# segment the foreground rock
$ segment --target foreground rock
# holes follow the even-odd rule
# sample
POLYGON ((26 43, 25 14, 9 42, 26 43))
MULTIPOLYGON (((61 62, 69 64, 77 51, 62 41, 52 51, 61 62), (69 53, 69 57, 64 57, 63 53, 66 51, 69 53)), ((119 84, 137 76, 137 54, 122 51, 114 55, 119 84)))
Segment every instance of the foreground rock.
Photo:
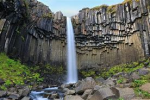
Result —
POLYGON ((143 68, 139 70, 139 75, 147 75, 150 71, 148 68, 143 68))
POLYGON ((0 97, 6 96, 7 92, 5 91, 0 91, 0 97))
POLYGON ((131 88, 127 88, 129 87, 125 88, 112 88, 113 92, 115 93, 118 98, 119 98, 119 97, 124 99, 125 100, 130 100, 134 98, 135 96, 134 90, 131 88))
POLYGON ((150 93, 150 83, 147 83, 145 84, 140 87, 140 89, 149 93, 150 93))
POLYGON ((66 100, 85 100, 83 99, 79 96, 75 95, 77 96, 70 95, 68 95, 63 99, 66 100))
POLYGON ((89 89, 93 89, 95 87, 96 83, 94 79, 90 77, 87 77, 87 78, 83 80, 76 83, 75 89, 76 93, 81 94, 79 93, 83 93, 85 90, 89 89))
POLYGON ((85 100, 87 99, 89 95, 92 95, 90 94, 94 91, 91 89, 87 89, 87 91, 86 89, 81 97, 85 100))
POLYGON ((88 100, 105 100, 112 99, 116 99, 116 96, 110 88, 106 87, 107 88, 102 88, 96 91, 88 100))
POLYGON ((28 86, 24 85, 20 86, 22 85, 18 86, 13 86, 9 88, 6 89, 8 90, 3 91, 5 90, 0 90, 0 100, 29 100, 30 98, 29 99, 29 94, 31 90, 28 86))
POLYGON ((20 100, 30 100, 30 98, 29 97, 25 97, 20 100))

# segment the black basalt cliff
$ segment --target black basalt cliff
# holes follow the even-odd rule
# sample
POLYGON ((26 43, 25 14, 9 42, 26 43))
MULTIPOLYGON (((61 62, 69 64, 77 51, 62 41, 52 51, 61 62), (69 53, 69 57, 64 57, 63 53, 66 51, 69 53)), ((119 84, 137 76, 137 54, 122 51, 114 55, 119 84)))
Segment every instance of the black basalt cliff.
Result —
MULTIPOLYGON (((72 22, 74 27, 76 43, 77 51, 77 61, 79 69, 90 68, 96 68, 111 67, 111 66, 123 63, 129 63, 143 58, 150 55, 150 50, 150 0, 129 0, 128 2, 124 2, 120 4, 109 6, 104 5, 90 9, 88 8, 81 9, 78 14, 72 17, 72 22)), ((35 0, 0 0, 0 52, 6 52, 10 57, 20 59, 23 63, 32 64, 45 64, 49 63, 55 66, 66 66, 66 18, 61 12, 53 13, 48 7, 41 3, 35 0)))
POLYGON ((19 59, 24 63, 35 65, 36 64, 45 64, 50 63, 53 65, 64 65, 65 53, 65 47, 63 46, 65 42, 65 37, 64 37, 66 30, 66 19, 61 12, 57 12, 54 14, 48 7, 41 3, 36 0, 0 0, 0 51, 2 52, 6 52, 10 57, 19 59))
POLYGON ((123 63, 129 63, 143 58, 150 55, 150 35, 149 37, 150 32, 150 1, 148 0, 126 0, 122 3, 110 6, 104 5, 99 6, 91 9, 87 8, 80 10, 78 14, 72 17, 73 24, 76 36, 77 51, 78 63, 79 68, 98 68, 102 67, 102 68, 123 63))

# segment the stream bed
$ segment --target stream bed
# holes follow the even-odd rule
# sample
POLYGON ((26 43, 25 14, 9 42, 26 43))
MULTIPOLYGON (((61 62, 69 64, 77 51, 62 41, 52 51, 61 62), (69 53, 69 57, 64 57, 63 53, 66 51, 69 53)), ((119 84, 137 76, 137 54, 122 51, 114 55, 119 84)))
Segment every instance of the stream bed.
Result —
POLYGON ((64 92, 60 89, 57 87, 53 87, 49 88, 46 88, 39 91, 40 90, 36 91, 31 91, 30 96, 31 100, 53 100, 57 99, 58 100, 63 100, 64 96, 64 92))

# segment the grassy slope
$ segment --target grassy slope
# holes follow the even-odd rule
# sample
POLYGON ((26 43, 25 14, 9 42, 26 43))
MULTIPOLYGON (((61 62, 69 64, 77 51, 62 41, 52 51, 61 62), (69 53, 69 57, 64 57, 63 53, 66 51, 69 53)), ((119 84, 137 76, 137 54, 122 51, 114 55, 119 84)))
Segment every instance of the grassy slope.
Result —
MULTIPOLYGON (((96 78, 101 77, 106 78, 111 77, 116 74, 121 72, 128 73, 136 72, 138 70, 146 66, 143 64, 149 64, 147 65, 149 68, 150 70, 150 60, 148 59, 144 59, 137 62, 134 62, 129 64, 125 64, 117 65, 107 69, 103 69, 102 71, 102 68, 99 72, 99 74, 97 74, 95 73, 99 70, 89 70, 87 71, 83 70, 80 72, 82 76, 83 75, 85 77, 92 77, 96 78)), ((134 88, 135 92, 136 95, 143 98, 150 99, 150 94, 147 92, 140 90, 139 87, 146 83, 150 83, 150 73, 148 74, 143 76, 139 76, 141 77, 137 80, 134 80, 131 82, 132 86, 130 87, 134 88)), ((117 81, 117 84, 123 84, 123 82, 127 80, 127 79, 123 77, 119 77, 117 81)))
POLYGON ((32 72, 31 71, 29 67, 25 65, 22 65, 19 60, 16 61, 11 59, 3 53, 0 53, 0 79, 4 80, 5 82, 6 83, 0 86, 2 88, 0 89, 5 89, 10 85, 22 85, 26 83, 35 82, 43 81, 42 80, 42 78, 40 78, 40 74, 32 72))

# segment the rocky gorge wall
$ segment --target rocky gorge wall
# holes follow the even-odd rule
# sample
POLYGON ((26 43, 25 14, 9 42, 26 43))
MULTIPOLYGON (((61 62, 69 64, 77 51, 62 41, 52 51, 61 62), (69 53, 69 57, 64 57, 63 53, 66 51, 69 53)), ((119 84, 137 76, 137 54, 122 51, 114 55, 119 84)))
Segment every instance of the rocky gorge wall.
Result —
POLYGON ((85 8, 79 11, 79 14, 72 17, 73 25, 75 30, 76 38, 77 49, 78 67, 81 68, 100 68, 108 67, 119 64, 124 63, 129 63, 141 59, 145 56, 149 56, 150 42, 149 33, 150 35, 150 1, 148 0, 127 0, 123 2, 123 3, 111 6, 103 5, 89 9, 90 8, 85 8))
MULTIPOLYGON (((123 63, 127 63, 138 60, 146 56, 149 56, 149 47, 150 39, 149 41, 150 25, 150 4, 149 0, 131 0, 134 2, 126 2, 112 6, 108 6, 104 5, 92 9, 86 8, 82 9, 79 14, 72 17, 76 40, 77 54, 77 61, 79 69, 92 68, 99 68, 108 67, 119 64, 123 63)), ((36 64, 41 65, 49 63, 54 66, 66 66, 66 17, 60 12, 53 13, 48 7, 41 3, 36 0, 0 0, 0 52, 6 52, 10 57, 20 59, 24 63, 31 65, 35 65, 36 64)))
POLYGON ((24 63, 31 65, 40 64, 38 65, 46 64, 50 64, 54 66, 57 66, 64 65, 66 61, 65 62, 66 56, 66 48, 64 44, 65 40, 66 28, 66 19, 61 12, 57 12, 54 14, 48 7, 41 3, 36 0, 1 0, 0 3, 0 51, 2 52, 6 52, 10 57, 14 58, 18 58, 24 63))

